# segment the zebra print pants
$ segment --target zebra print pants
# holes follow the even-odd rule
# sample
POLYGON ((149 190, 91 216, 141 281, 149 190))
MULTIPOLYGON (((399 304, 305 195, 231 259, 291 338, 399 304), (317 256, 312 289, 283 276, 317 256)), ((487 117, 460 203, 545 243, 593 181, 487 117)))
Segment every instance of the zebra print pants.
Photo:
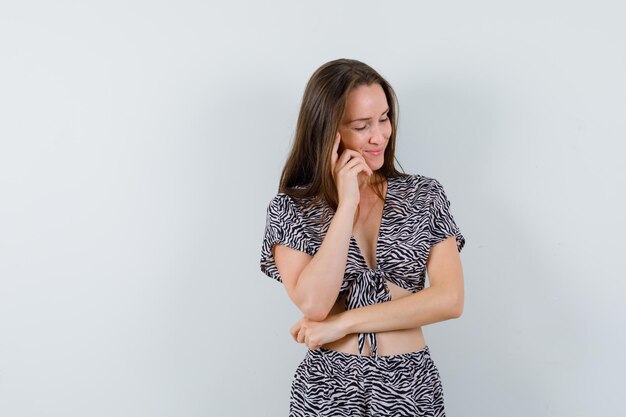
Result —
POLYGON ((428 346, 418 351, 395 355, 373 357, 335 351, 323 348, 308 351, 296 370, 291 388, 289 417, 328 416, 350 417, 359 416, 387 416, 402 417, 406 416, 435 417, 445 417, 443 390, 438 370, 431 358, 428 346))

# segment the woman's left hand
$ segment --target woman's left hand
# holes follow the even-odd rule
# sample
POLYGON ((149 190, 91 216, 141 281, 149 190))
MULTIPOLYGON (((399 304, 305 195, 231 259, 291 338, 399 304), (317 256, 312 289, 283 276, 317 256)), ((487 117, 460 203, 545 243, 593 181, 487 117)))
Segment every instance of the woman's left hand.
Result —
POLYGON ((347 334, 345 329, 340 320, 341 313, 328 316, 324 321, 314 321, 304 316, 292 326, 290 332, 295 341, 299 343, 304 343, 310 349, 316 349, 327 343, 335 341, 343 337, 347 334))

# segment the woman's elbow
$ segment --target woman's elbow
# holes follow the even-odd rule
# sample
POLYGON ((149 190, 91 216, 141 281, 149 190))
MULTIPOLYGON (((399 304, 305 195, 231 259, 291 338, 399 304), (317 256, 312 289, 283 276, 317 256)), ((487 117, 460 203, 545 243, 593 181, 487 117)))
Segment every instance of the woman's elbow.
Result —
POLYGON ((460 318, 463 312, 464 308, 464 297, 462 292, 451 292, 448 307, 448 314, 450 319, 455 319, 460 318))
POLYGON ((304 313, 305 316, 311 320, 320 322, 324 320, 327 316, 328 314, 318 310, 312 310, 304 313))
POLYGON ((328 307, 318 300, 309 298, 300 304, 300 309, 303 314, 310 319, 314 321, 323 321, 327 317, 331 310, 332 306, 328 307))
POLYGON ((316 321, 321 321, 325 320, 329 313, 329 310, 325 309, 322 309, 318 307, 312 307, 310 308, 305 308, 301 309, 301 310, 304 315, 305 316, 311 320, 316 321))
POLYGON ((300 289, 298 286, 287 288, 287 293, 293 302, 303 315, 312 320, 317 321, 323 321, 329 313, 333 305, 329 306, 311 291, 307 289, 300 289))

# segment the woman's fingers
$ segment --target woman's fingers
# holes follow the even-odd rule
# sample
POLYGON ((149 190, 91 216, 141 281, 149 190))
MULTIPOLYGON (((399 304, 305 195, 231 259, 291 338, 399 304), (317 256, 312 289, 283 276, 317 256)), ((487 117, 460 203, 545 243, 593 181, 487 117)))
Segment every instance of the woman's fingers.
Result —
POLYGON ((303 343, 305 340, 306 332, 304 327, 305 326, 301 327, 298 333, 296 340, 299 343, 303 343))
POLYGON ((304 323, 304 319, 300 319, 299 321, 290 328, 290 333, 292 337, 296 342, 304 344, 311 349, 316 349, 322 346, 317 343, 313 343, 309 338, 307 331, 306 325, 304 323))
POLYGON ((297 335, 300 328, 300 322, 298 321, 297 323, 293 325, 290 329, 290 333, 291 335, 294 340, 297 340, 297 335))
MULTIPOLYGON (((362 153, 346 147, 334 162, 332 171, 333 179, 335 183, 339 197, 339 202, 346 202, 350 204, 359 203, 360 197, 358 183, 358 174, 362 171, 365 175, 372 176, 373 172, 367 163, 362 153)), ((336 138, 333 149, 337 149, 338 144, 336 138)), ((336 157, 333 154, 333 159, 336 157)))
POLYGON ((344 149, 344 150, 338 160, 339 165, 342 166, 346 164, 350 159, 355 158, 359 158, 364 160, 364 159, 361 153, 351 149, 344 149))
POLYGON ((350 160, 341 168, 344 169, 349 170, 355 166, 363 163, 364 162, 357 158, 354 158, 350 160))
POLYGON ((310 336, 307 332, 307 328, 305 324, 305 320, 306 319, 302 318, 290 328, 290 333, 292 337, 296 342, 305 344, 309 349, 319 349, 322 345, 316 342, 310 341, 310 336))
POLYGON ((317 345, 318 346, 317 342, 312 340, 311 339, 309 335, 308 334, 305 338, 304 344, 310 349, 314 349, 317 345))
POLYGON ((364 157, 359 152, 352 150, 345 150, 341 156, 338 162, 339 169, 335 168, 336 172, 340 170, 344 167, 350 162, 356 160, 363 163, 367 170, 371 172, 371 170, 367 164, 364 157))
POLYGON ((362 168, 356 171, 358 172, 362 171, 366 174, 371 175, 374 173, 371 169, 367 164, 362 156, 360 157, 355 157, 351 159, 344 165, 343 165, 341 169, 344 169, 348 171, 353 171, 353 167, 359 166, 362 168))
POLYGON ((370 175, 369 176, 373 175, 373 174, 370 168, 366 165, 365 166, 361 163, 360 163, 355 166, 349 169, 350 172, 356 175, 360 172, 362 172, 366 175, 370 175))

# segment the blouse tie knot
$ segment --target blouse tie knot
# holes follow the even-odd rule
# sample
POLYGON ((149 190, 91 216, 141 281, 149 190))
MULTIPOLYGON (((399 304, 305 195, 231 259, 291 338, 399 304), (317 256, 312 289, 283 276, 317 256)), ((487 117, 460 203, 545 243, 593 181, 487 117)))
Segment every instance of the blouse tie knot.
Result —
MULTIPOLYGON (((346 277, 351 283, 345 300, 346 310, 358 308, 391 300, 390 292, 386 281, 387 273, 378 267, 373 269, 369 269, 351 273, 346 277)), ((358 333, 358 342, 359 354, 362 354, 365 342, 366 335, 370 345, 371 355, 377 358, 376 339, 376 333, 358 333)))

